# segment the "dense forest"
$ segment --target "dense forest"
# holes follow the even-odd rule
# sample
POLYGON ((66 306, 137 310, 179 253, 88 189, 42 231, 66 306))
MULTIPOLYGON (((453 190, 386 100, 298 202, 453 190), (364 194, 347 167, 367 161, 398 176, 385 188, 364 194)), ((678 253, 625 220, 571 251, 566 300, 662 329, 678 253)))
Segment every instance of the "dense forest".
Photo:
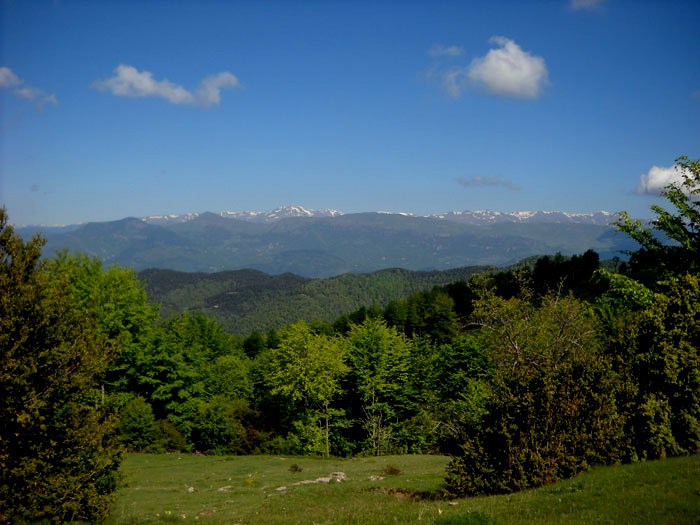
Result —
POLYGON ((383 307, 390 302, 433 287, 467 279, 477 273, 486 271, 489 267, 465 267, 450 270, 434 271, 414 271, 402 269, 389 269, 367 274, 345 274, 330 278, 306 278, 293 274, 269 275, 256 270, 238 270, 213 273, 190 273, 159 269, 148 269, 137 273, 149 297, 160 305, 160 316, 166 317, 183 312, 198 312, 218 321, 227 332, 244 337, 255 331, 262 333, 302 320, 309 322, 316 320, 332 322, 340 315, 364 306, 376 304, 383 307))
POLYGON ((640 244, 627 263, 603 270, 593 250, 574 257, 543 256, 516 270, 480 274, 378 306, 366 305, 332 321, 295 322, 278 329, 237 338, 215 320, 200 313, 183 312, 163 320, 134 271, 81 255, 61 254, 39 263, 41 240, 20 241, 1 212, 0 335, 0 413, 4 423, 0 443, 0 521, 51 518, 94 520, 105 518, 116 485, 121 446, 132 451, 195 451, 212 454, 302 454, 347 456, 404 453, 451 454, 443 491, 450 496, 503 493, 544 485, 596 465, 698 453, 700 442, 700 162, 679 158, 686 182, 664 192, 673 210, 656 207, 651 229, 621 213, 616 227, 640 244))

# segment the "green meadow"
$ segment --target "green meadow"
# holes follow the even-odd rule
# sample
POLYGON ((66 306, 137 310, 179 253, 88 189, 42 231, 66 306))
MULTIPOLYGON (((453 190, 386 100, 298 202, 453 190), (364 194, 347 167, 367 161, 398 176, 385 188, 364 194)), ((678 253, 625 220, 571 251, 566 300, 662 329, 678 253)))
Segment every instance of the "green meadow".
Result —
POLYGON ((127 456, 122 469, 127 486, 120 490, 108 523, 167 523, 188 522, 241 524, 432 523, 444 524, 531 523, 700 523, 700 456, 688 457, 596 468, 571 479, 537 489, 507 495, 450 500, 442 499, 441 488, 448 457, 407 455, 346 459, 319 459, 303 457, 259 456, 213 456, 132 454, 127 456), (345 473, 345 481, 311 482, 337 472, 345 473))

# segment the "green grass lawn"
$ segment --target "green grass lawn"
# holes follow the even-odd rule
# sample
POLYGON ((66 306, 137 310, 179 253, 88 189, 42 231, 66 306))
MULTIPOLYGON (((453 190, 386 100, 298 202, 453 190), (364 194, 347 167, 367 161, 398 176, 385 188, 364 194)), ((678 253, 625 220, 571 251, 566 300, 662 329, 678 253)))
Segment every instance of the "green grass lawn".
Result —
POLYGON ((554 485, 511 495, 462 499, 450 501, 440 499, 440 488, 448 458, 439 456, 395 456, 375 458, 336 459, 286 458, 270 456, 218 457, 143 454, 127 456, 122 468, 128 486, 119 492, 109 523, 166 523, 183 522, 259 524, 293 523, 316 524, 361 523, 371 524, 402 523, 700 523, 700 457, 680 458, 622 466, 599 468, 554 485), (306 484, 298 482, 327 476, 332 472, 345 472, 348 481, 306 484), (382 476, 389 466, 399 469, 401 473, 372 480, 372 476, 382 476), (292 465, 297 465, 302 471, 293 473, 292 465))

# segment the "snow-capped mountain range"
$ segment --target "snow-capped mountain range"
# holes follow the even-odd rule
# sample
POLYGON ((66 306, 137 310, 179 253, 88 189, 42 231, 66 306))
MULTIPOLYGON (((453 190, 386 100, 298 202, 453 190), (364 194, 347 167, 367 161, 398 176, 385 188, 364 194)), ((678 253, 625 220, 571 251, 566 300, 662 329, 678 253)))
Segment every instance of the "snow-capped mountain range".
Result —
MULTIPOLYGON (((616 214, 603 211, 585 214, 554 211, 537 211, 503 212, 485 210, 475 211, 466 210, 461 212, 453 211, 441 214, 426 215, 421 217, 447 220, 464 224, 485 225, 503 223, 572 223, 602 225, 608 225, 615 220, 616 214)), ((298 205, 280 207, 271 211, 260 212, 256 211, 224 211, 217 213, 222 217, 258 223, 270 223, 281 219, 293 217, 334 217, 344 215, 341 211, 331 209, 311 210, 298 205)), ((144 217, 142 219, 145 223, 161 225, 186 222, 199 216, 199 213, 159 215, 144 217)), ((399 215, 415 217, 416 215, 409 213, 395 213, 399 215)), ((385 214, 393 214, 390 212, 378 212, 385 214)))

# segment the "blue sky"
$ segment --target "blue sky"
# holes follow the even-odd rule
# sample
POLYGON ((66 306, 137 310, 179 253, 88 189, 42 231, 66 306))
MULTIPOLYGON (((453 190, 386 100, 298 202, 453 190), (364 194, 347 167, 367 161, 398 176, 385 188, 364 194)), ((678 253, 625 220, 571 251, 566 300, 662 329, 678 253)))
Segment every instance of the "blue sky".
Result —
POLYGON ((234 210, 268 210, 288 204, 353 212, 377 210, 426 214, 457 210, 556 210, 579 212, 628 210, 633 216, 649 216, 649 205, 663 202, 655 193, 675 176, 672 165, 679 155, 700 156, 700 2, 591 0, 479 2, 93 2, 0 0, 0 199, 15 224, 58 224, 170 213, 234 210))

